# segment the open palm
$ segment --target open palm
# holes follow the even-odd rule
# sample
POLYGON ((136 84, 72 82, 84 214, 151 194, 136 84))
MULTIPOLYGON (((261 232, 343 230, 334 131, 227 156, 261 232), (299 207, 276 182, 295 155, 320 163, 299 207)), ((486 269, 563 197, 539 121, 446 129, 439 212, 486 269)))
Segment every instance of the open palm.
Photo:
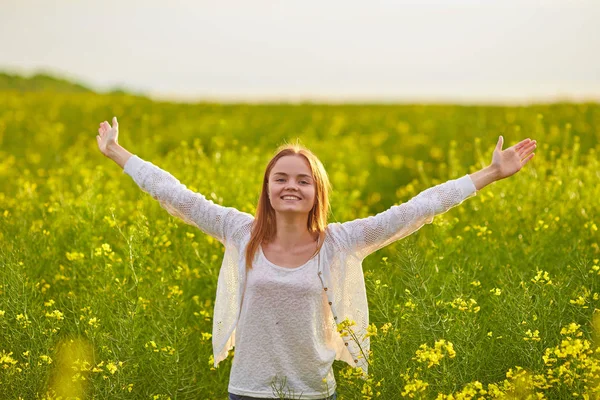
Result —
POLYGON ((118 144, 118 125, 117 118, 113 117, 113 123, 112 127, 107 121, 105 121, 99 124, 98 135, 96 136, 98 144, 99 149, 105 156, 108 155, 108 149, 112 146, 118 144))
POLYGON ((503 139, 501 135, 498 142, 494 150, 492 162, 491 166, 497 171, 500 180, 501 179, 508 177, 519 171, 526 163, 532 159, 535 154, 533 152, 536 147, 536 141, 528 138, 502 151, 503 139))

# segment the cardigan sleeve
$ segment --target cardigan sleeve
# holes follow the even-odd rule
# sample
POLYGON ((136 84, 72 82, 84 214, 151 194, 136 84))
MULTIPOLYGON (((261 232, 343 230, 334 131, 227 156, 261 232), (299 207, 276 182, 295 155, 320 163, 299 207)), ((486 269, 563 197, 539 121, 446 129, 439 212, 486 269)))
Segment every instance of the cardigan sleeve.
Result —
POLYGON ((187 224, 195 226, 205 233, 215 238, 224 244, 231 240, 237 230, 254 219, 252 215, 240 211, 232 207, 225 207, 214 203, 203 195, 190 190, 171 174, 148 161, 144 161, 136 155, 132 155, 124 165, 123 172, 129 175, 142 190, 150 195, 159 202, 160 206, 165 209, 172 215, 181 219, 187 224))
POLYGON ((345 243, 345 247, 361 260, 370 254, 382 248, 395 241, 405 237, 418 230, 425 224, 431 223, 435 215, 440 214, 461 203, 466 199, 475 196, 477 192, 475 184, 467 173, 465 176, 434 186, 423 191, 405 203, 393 206, 387 210, 375 215, 342 223, 339 227, 340 236, 345 243))

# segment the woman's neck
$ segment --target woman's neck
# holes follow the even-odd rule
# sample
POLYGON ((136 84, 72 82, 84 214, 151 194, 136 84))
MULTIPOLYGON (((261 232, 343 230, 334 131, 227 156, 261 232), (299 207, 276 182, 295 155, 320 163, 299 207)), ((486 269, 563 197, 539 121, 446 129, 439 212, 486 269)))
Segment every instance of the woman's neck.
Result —
POLYGON ((311 233, 307 230, 303 232, 294 231, 296 232, 283 231, 278 229, 276 237, 269 241, 270 244, 275 246, 283 250, 297 249, 297 248, 311 245, 318 240, 318 233, 311 233))

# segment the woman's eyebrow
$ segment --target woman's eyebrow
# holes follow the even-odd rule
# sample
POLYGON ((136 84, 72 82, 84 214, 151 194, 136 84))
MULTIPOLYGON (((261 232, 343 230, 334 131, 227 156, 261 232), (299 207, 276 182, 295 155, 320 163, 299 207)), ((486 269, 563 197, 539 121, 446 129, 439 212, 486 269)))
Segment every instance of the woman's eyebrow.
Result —
MULTIPOLYGON (((303 177, 307 177, 312 179, 313 178, 309 175, 305 174, 299 174, 296 176, 303 177)), ((287 174, 283 172, 276 172, 272 175, 283 175, 287 176, 287 174)))

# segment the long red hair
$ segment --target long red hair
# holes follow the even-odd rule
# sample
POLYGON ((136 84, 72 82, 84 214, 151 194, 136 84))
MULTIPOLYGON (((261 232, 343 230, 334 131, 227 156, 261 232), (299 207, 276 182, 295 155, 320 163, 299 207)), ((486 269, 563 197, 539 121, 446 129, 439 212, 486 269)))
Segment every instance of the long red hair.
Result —
MULTIPOLYGON (((321 237, 327 226, 327 220, 330 206, 329 201, 329 194, 331 190, 331 183, 322 163, 309 149, 299 144, 284 144, 277 149, 276 153, 268 163, 264 174, 261 191, 251 232, 251 236, 246 249, 246 269, 252 268, 252 262, 260 244, 264 241, 268 241, 274 238, 276 234, 276 226, 275 209, 271 206, 268 194, 268 181, 271 170, 279 158, 290 155, 296 155, 303 156, 309 164, 315 184, 315 203, 308 215, 307 228, 310 233, 318 232, 321 237)), ((322 245, 322 239, 319 244, 322 245)))

